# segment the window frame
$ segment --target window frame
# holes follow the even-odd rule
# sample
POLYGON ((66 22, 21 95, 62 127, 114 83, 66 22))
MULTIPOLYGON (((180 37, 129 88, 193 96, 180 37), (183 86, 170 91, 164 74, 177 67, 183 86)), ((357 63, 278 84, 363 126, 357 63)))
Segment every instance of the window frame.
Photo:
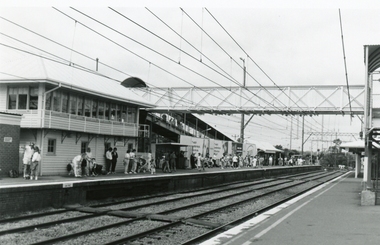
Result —
POLYGON ((89 142, 87 141, 81 141, 81 146, 80 151, 81 155, 82 153, 86 153, 87 149, 89 146, 89 142), (84 145, 84 149, 83 147, 84 145))
POLYGON ((47 145, 47 150, 46 155, 50 156, 54 156, 56 155, 57 145, 57 140, 54 138, 48 138, 47 145), (53 142, 53 146, 50 145, 51 140, 53 142), (53 147, 53 151, 50 151, 50 147, 53 147))

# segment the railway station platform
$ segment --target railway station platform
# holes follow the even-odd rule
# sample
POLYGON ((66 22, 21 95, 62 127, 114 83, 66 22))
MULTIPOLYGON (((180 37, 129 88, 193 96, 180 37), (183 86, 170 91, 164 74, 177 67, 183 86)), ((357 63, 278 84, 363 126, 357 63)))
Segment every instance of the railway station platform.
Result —
POLYGON ((94 177, 88 177, 76 178, 72 176, 42 176, 37 180, 26 180, 21 177, 15 178, 3 177, 0 180, 0 213, 17 213, 42 209, 47 208, 61 208, 66 205, 77 204, 84 204, 88 201, 100 199, 124 197, 130 197, 163 193, 171 193, 209 187, 242 181, 252 181, 258 179, 267 178, 320 170, 321 166, 308 165, 306 166, 299 166, 283 167, 275 166, 271 167, 255 168, 230 169, 208 168, 204 171, 199 171, 196 169, 179 169, 175 172, 169 173, 164 173, 159 169, 155 175, 148 173, 129 174, 119 173, 94 177))
POLYGON ((361 197, 360 195, 362 190, 361 179, 355 179, 353 171, 348 173, 328 183, 323 184, 318 188, 264 213, 259 215, 252 219, 217 236, 202 243, 204 245, 214 245, 218 244, 229 245, 249 245, 253 244, 258 245, 288 244, 295 245, 309 245, 332 244, 336 245, 371 244, 379 244, 380 240, 379 232, 380 206, 361 206, 361 197))

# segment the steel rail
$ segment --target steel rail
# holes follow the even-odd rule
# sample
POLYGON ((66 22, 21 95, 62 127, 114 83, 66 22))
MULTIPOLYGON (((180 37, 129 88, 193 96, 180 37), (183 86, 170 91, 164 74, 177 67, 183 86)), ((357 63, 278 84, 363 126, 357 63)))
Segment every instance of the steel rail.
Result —
MULTIPOLYGON (((57 242, 67 240, 76 237, 107 229, 135 222, 136 221, 145 219, 145 217, 138 217, 140 218, 135 218, 125 221, 119 222, 112 224, 83 231, 75 233, 70 234, 63 236, 50 239, 33 243, 33 245, 38 245, 53 244, 57 242)), ((188 208, 192 206, 198 206, 202 204, 218 201, 216 200, 229 198, 233 196, 239 195, 250 192, 253 190, 248 190, 250 191, 246 191, 229 195, 224 197, 219 198, 196 203, 169 210, 157 213, 158 214, 165 214, 173 212, 182 210, 188 208)), ((282 184, 292 182, 292 180, 288 180, 290 181, 286 181, 272 185, 269 186, 256 188, 255 190, 263 189, 264 188, 268 188, 282 184)), ((138 209, 139 207, 132 207, 134 208, 119 209, 124 211, 127 210, 138 209)), ((157 204, 155 203, 150 203, 150 206, 157 204)), ((192 196, 188 196, 187 198, 192 198, 192 196)), ((159 228, 154 228, 155 230, 159 230, 159 228)), ((145 206, 147 205, 142 205, 145 206)), ((170 223, 173 224, 175 223, 170 223)))
MULTIPOLYGON (((265 193, 243 200, 232 203, 228 205, 210 210, 184 219, 184 220, 194 218, 198 218, 213 213, 218 212, 224 209, 228 209, 228 208, 248 202, 258 198, 266 196, 277 192, 307 183, 306 181, 301 182, 303 183, 298 183, 278 189, 265 193)), ((156 228, 139 233, 129 236, 124 237, 104 244, 105 245, 114 245, 129 242, 135 241, 137 239, 142 238, 168 228, 176 226, 183 223, 180 221, 176 221, 165 226, 165 228, 156 228)), ((172 213, 180 210, 176 209, 171 210, 159 213, 160 214, 165 214, 172 213)), ((193 204, 182 207, 181 209, 185 209, 194 206, 198 206, 201 204, 193 204)), ((314 185, 311 189, 316 187, 318 185, 314 185)), ((211 200, 216 201, 221 198, 216 199, 211 200)), ((203 203, 208 203, 211 201, 207 201, 203 203)), ((324 175, 322 178, 327 177, 324 175)), ((317 184, 319 185, 323 183, 317 184)))

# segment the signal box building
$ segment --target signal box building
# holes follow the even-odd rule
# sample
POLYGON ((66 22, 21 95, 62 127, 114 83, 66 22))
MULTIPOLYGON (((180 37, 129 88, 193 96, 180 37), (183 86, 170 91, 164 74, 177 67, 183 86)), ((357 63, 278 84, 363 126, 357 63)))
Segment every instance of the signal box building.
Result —
MULTIPOLYGON (((149 108, 154 106, 124 87, 117 81, 77 66, 44 59, 30 57, 15 59, 2 65, 0 76, 0 111, 2 112, 22 115, 20 126, 20 143, 19 154, 22 156, 25 145, 32 143, 40 147, 42 159, 39 165, 40 175, 57 175, 66 174, 66 165, 76 156, 90 147, 93 155, 98 163, 105 164, 105 151, 110 147, 117 147, 119 156, 116 171, 122 171, 123 167, 122 160, 127 149, 136 149, 138 137, 149 137, 149 126, 139 124, 139 107, 149 108)), ((22 169, 22 157, 19 157, 19 169, 22 169)), ((132 81, 137 78, 132 77, 127 79, 132 81)))

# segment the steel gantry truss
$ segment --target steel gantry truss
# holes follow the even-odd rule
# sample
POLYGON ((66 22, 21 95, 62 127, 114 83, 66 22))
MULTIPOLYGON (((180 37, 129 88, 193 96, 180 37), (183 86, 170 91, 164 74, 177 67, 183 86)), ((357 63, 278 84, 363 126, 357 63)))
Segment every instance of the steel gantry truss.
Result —
POLYGON ((157 106, 146 110, 161 112, 171 111, 181 113, 200 113, 223 114, 256 114, 260 115, 267 114, 292 114, 297 115, 339 114, 362 115, 364 111, 364 85, 355 85, 349 87, 350 96, 348 96, 348 91, 346 86, 340 85, 322 85, 318 86, 293 86, 243 87, 187 87, 153 88, 149 87, 141 88, 130 88, 136 93, 157 106))

